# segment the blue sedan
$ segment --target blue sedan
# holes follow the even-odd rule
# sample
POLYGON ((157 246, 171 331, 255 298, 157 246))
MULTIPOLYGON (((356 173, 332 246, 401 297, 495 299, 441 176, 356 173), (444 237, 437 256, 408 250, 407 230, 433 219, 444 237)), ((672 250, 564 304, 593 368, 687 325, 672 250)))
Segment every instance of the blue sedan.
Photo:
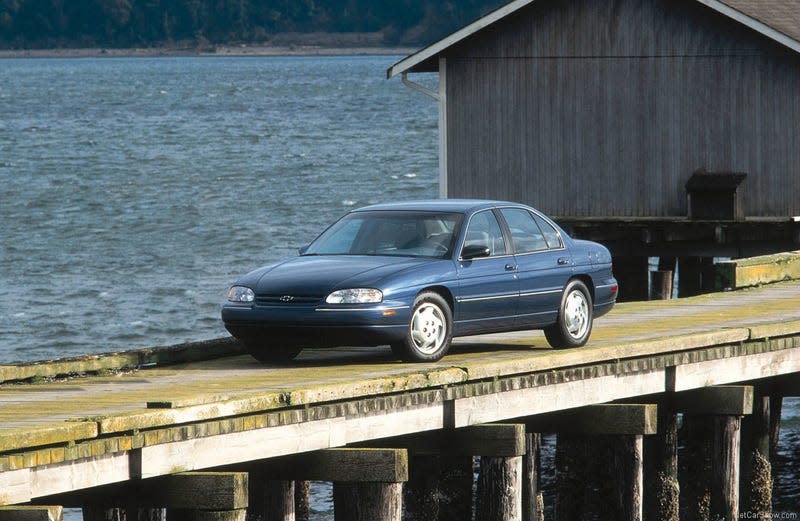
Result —
POLYGON ((299 256, 256 269, 240 278, 230 289, 221 314, 226 328, 260 361, 267 363, 291 360, 305 347, 390 345, 396 356, 407 361, 436 361, 447 353, 453 337, 518 330, 542 329, 552 347, 576 347, 584 345, 591 334, 593 319, 608 312, 615 303, 618 286, 612 272, 610 252, 600 244, 571 238, 551 220, 531 207, 509 202, 470 200, 434 200, 374 205, 351 211, 300 251, 299 256))

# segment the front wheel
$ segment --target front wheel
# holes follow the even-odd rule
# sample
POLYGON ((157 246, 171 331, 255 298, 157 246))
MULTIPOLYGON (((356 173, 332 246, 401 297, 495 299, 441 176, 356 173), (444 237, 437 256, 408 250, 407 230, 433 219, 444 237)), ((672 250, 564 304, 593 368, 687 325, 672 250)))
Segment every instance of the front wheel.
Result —
POLYGON ((563 292, 556 323, 543 329, 549 344, 555 348, 579 347, 585 345, 591 333, 593 322, 593 307, 591 294, 586 286, 582 281, 576 279, 570 281, 563 292))
POLYGON ((430 362, 439 360, 448 352, 452 338, 452 312, 446 301, 438 294, 434 292, 422 292, 414 301, 411 318, 404 339, 399 343, 392 345, 392 351, 401 358, 408 361, 423 362, 430 362))

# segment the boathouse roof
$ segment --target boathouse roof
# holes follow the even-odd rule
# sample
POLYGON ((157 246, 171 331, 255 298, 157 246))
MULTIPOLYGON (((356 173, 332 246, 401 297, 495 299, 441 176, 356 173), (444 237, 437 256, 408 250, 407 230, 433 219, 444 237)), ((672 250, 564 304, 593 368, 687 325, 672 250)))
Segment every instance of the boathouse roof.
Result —
MULTIPOLYGON (((696 0, 696 1, 733 20, 795 51, 800 54, 800 0, 696 0)), ((535 2, 537 0, 514 0, 440 40, 403 59, 387 70, 388 79, 406 72, 438 72, 438 58, 439 54, 498 21, 512 15, 521 9, 535 2)))

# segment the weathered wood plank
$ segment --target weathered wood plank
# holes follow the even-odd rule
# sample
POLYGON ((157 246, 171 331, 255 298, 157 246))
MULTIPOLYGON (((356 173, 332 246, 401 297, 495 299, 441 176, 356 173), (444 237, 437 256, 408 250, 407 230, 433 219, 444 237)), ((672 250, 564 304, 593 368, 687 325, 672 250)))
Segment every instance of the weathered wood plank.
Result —
POLYGON ((284 479, 338 482, 379 482, 394 483, 408 481, 409 473, 408 451, 404 449, 372 448, 333 448, 285 458, 267 467, 271 475, 284 479))
POLYGON ((98 435, 98 427, 95 422, 70 422, 55 424, 8 429, 0 428, 0 452, 46 445, 52 445, 71 441, 94 438, 98 435))
POLYGON ((245 431, 204 438, 189 439, 177 442, 160 444, 142 447, 135 456, 139 460, 136 465, 140 473, 137 477, 146 478, 255 460, 295 453, 300 453, 320 449, 342 446, 346 444, 345 418, 338 418, 245 431))
POLYGON ((675 394, 672 403, 676 410, 684 413, 710 415, 727 415, 742 416, 751 414, 753 410, 754 388, 750 386, 720 385, 675 394))
POLYGON ((796 372, 800 372, 800 349, 787 349, 782 351, 756 354, 687 364, 677 366, 675 372, 675 392, 709 386, 727 384, 742 381, 752 380, 796 372))
POLYGON ((528 416, 586 405, 603 403, 626 397, 659 393, 665 391, 665 377, 663 371, 654 371, 648 373, 611 376, 555 384, 541 387, 527 388, 493 394, 456 399, 453 404, 454 414, 454 426, 461 427, 503 420, 509 418, 528 416))
POLYGON ((527 422, 528 430, 535 432, 550 433, 567 433, 575 435, 648 435, 657 433, 658 406, 654 404, 603 404, 578 408, 560 412, 536 416, 527 422))

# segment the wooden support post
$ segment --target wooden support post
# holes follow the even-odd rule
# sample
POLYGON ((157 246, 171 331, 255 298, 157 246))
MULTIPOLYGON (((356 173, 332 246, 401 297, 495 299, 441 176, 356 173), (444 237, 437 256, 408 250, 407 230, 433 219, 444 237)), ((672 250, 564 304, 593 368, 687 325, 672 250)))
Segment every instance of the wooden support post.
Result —
POLYGON ((677 422, 678 416, 670 404, 661 402, 658 406, 658 428, 656 433, 645 440, 644 454, 645 470, 645 495, 644 506, 646 514, 645 519, 656 521, 679 521, 679 502, 680 488, 678 478, 678 459, 677 422))
POLYGON ((167 505, 167 518, 173 521, 245 521, 248 502, 248 475, 244 472, 188 472, 164 477, 150 483, 147 488, 151 500, 156 504, 167 505))
POLYGON ((402 513, 402 483, 408 480, 408 455, 406 449, 328 449, 291 457, 275 470, 274 476, 287 480, 298 479, 317 481, 330 481, 334 483, 334 516, 336 520, 359 521, 400 521, 402 513))
POLYGON ((310 482, 306 480, 297 480, 295 483, 295 521, 310 521, 310 482))
POLYGON ((742 516, 748 519, 770 519, 772 512, 772 467, 769 459, 770 441, 770 397, 757 391, 753 406, 753 414, 744 418, 742 424, 741 496, 742 502, 741 508, 742 516))
POLYGON ((481 456, 477 490, 476 513, 476 519, 491 521, 522 521, 522 456, 481 456))
POLYGON ((558 430, 558 443, 556 451, 557 499, 556 520, 581 519, 586 513, 587 505, 609 508, 608 516, 616 519, 641 521, 643 514, 643 436, 656 433, 657 407, 651 404, 606 404, 586 407, 565 412, 542 415, 531 420, 529 427, 535 430, 547 429, 547 425, 558 430), (610 492, 616 500, 610 505, 607 500, 601 505, 592 505, 587 492, 595 476, 590 476, 594 470, 611 475, 602 481, 611 484, 610 492), (603 468, 590 464, 597 459, 597 444, 603 445, 611 461, 603 468), (603 441, 599 442, 597 437, 602 437, 603 441))
POLYGON ((291 480, 269 480, 264 483, 263 493, 264 509, 263 521, 295 521, 295 482, 291 480))
POLYGON ((737 519, 739 514, 740 433, 742 416, 753 413, 753 386, 717 386, 679 393, 674 396, 675 407, 689 413, 683 418, 688 438, 686 442, 688 459, 686 480, 682 480, 686 494, 687 519, 737 519))
POLYGON ((541 460, 541 433, 526 433, 525 452, 523 459, 523 474, 522 521, 543 521, 544 517, 543 506, 543 496, 540 490, 541 460))
POLYGON ((556 521, 572 521, 578 519, 584 519, 584 511, 586 504, 586 492, 588 488, 584 472, 586 462, 591 461, 589 453, 589 446, 586 437, 573 435, 566 433, 558 433, 557 440, 555 461, 556 471, 556 494, 555 517, 556 521))
POLYGON ((478 480, 476 504, 476 519, 488 521, 522 521, 522 457, 525 453, 525 426, 521 424, 489 424, 469 427, 458 430, 454 438, 462 451, 480 456, 480 467, 478 480))
POLYGON ((401 521, 402 515, 402 483, 381 483, 375 482, 369 483, 335 482, 333 487, 334 493, 334 521, 401 521))
POLYGON ((474 459, 471 454, 464 454, 451 447, 450 450, 443 451, 441 458, 441 472, 439 484, 439 521, 468 521, 472 520, 473 482, 473 473, 474 459))
POLYGON ((741 416, 726 415, 714 417, 714 431, 712 467, 711 513, 712 519, 725 519, 734 520, 739 518, 739 485, 741 416))
POLYGON ((436 521, 439 517, 440 505, 439 498, 440 478, 442 467, 440 454, 420 453, 411 455, 409 465, 409 480, 406 484, 404 491, 404 521, 436 521))
POLYGON ((658 270, 650 273, 651 281, 651 300, 668 300, 672 298, 674 273, 671 271, 666 271, 658 270))
POLYGON ((296 521, 295 510, 295 482, 291 480, 276 480, 271 478, 263 465, 249 471, 248 483, 249 505, 247 511, 247 521, 296 521))
POLYGON ((777 450, 780 434, 782 409, 783 397, 780 395, 771 395, 770 398, 770 453, 770 461, 774 463, 777 457, 777 450))
POLYGON ((63 508, 60 506, 6 506, 0 507, 0 521, 63 521, 63 508))
POLYGON ((643 517, 643 436, 639 435, 613 436, 612 445, 612 452, 614 456, 613 474, 616 491, 617 509, 613 519, 624 521, 642 521, 643 517))
POLYGON ((618 300, 623 301, 629 301, 648 300, 648 295, 649 271, 648 257, 613 257, 614 274, 619 283, 619 295, 618 300))
POLYGON ((673 257, 659 257, 658 271, 651 272, 651 300, 668 300, 672 298, 674 283, 674 276, 677 263, 677 259, 673 257))
POLYGON ((685 436, 684 445, 684 451, 681 456, 682 466, 679 479, 680 483, 681 504, 685 512, 684 520, 691 521, 709 521, 710 517, 711 487, 711 448, 712 426, 708 416, 686 414, 683 418, 683 427, 681 435, 685 436))

